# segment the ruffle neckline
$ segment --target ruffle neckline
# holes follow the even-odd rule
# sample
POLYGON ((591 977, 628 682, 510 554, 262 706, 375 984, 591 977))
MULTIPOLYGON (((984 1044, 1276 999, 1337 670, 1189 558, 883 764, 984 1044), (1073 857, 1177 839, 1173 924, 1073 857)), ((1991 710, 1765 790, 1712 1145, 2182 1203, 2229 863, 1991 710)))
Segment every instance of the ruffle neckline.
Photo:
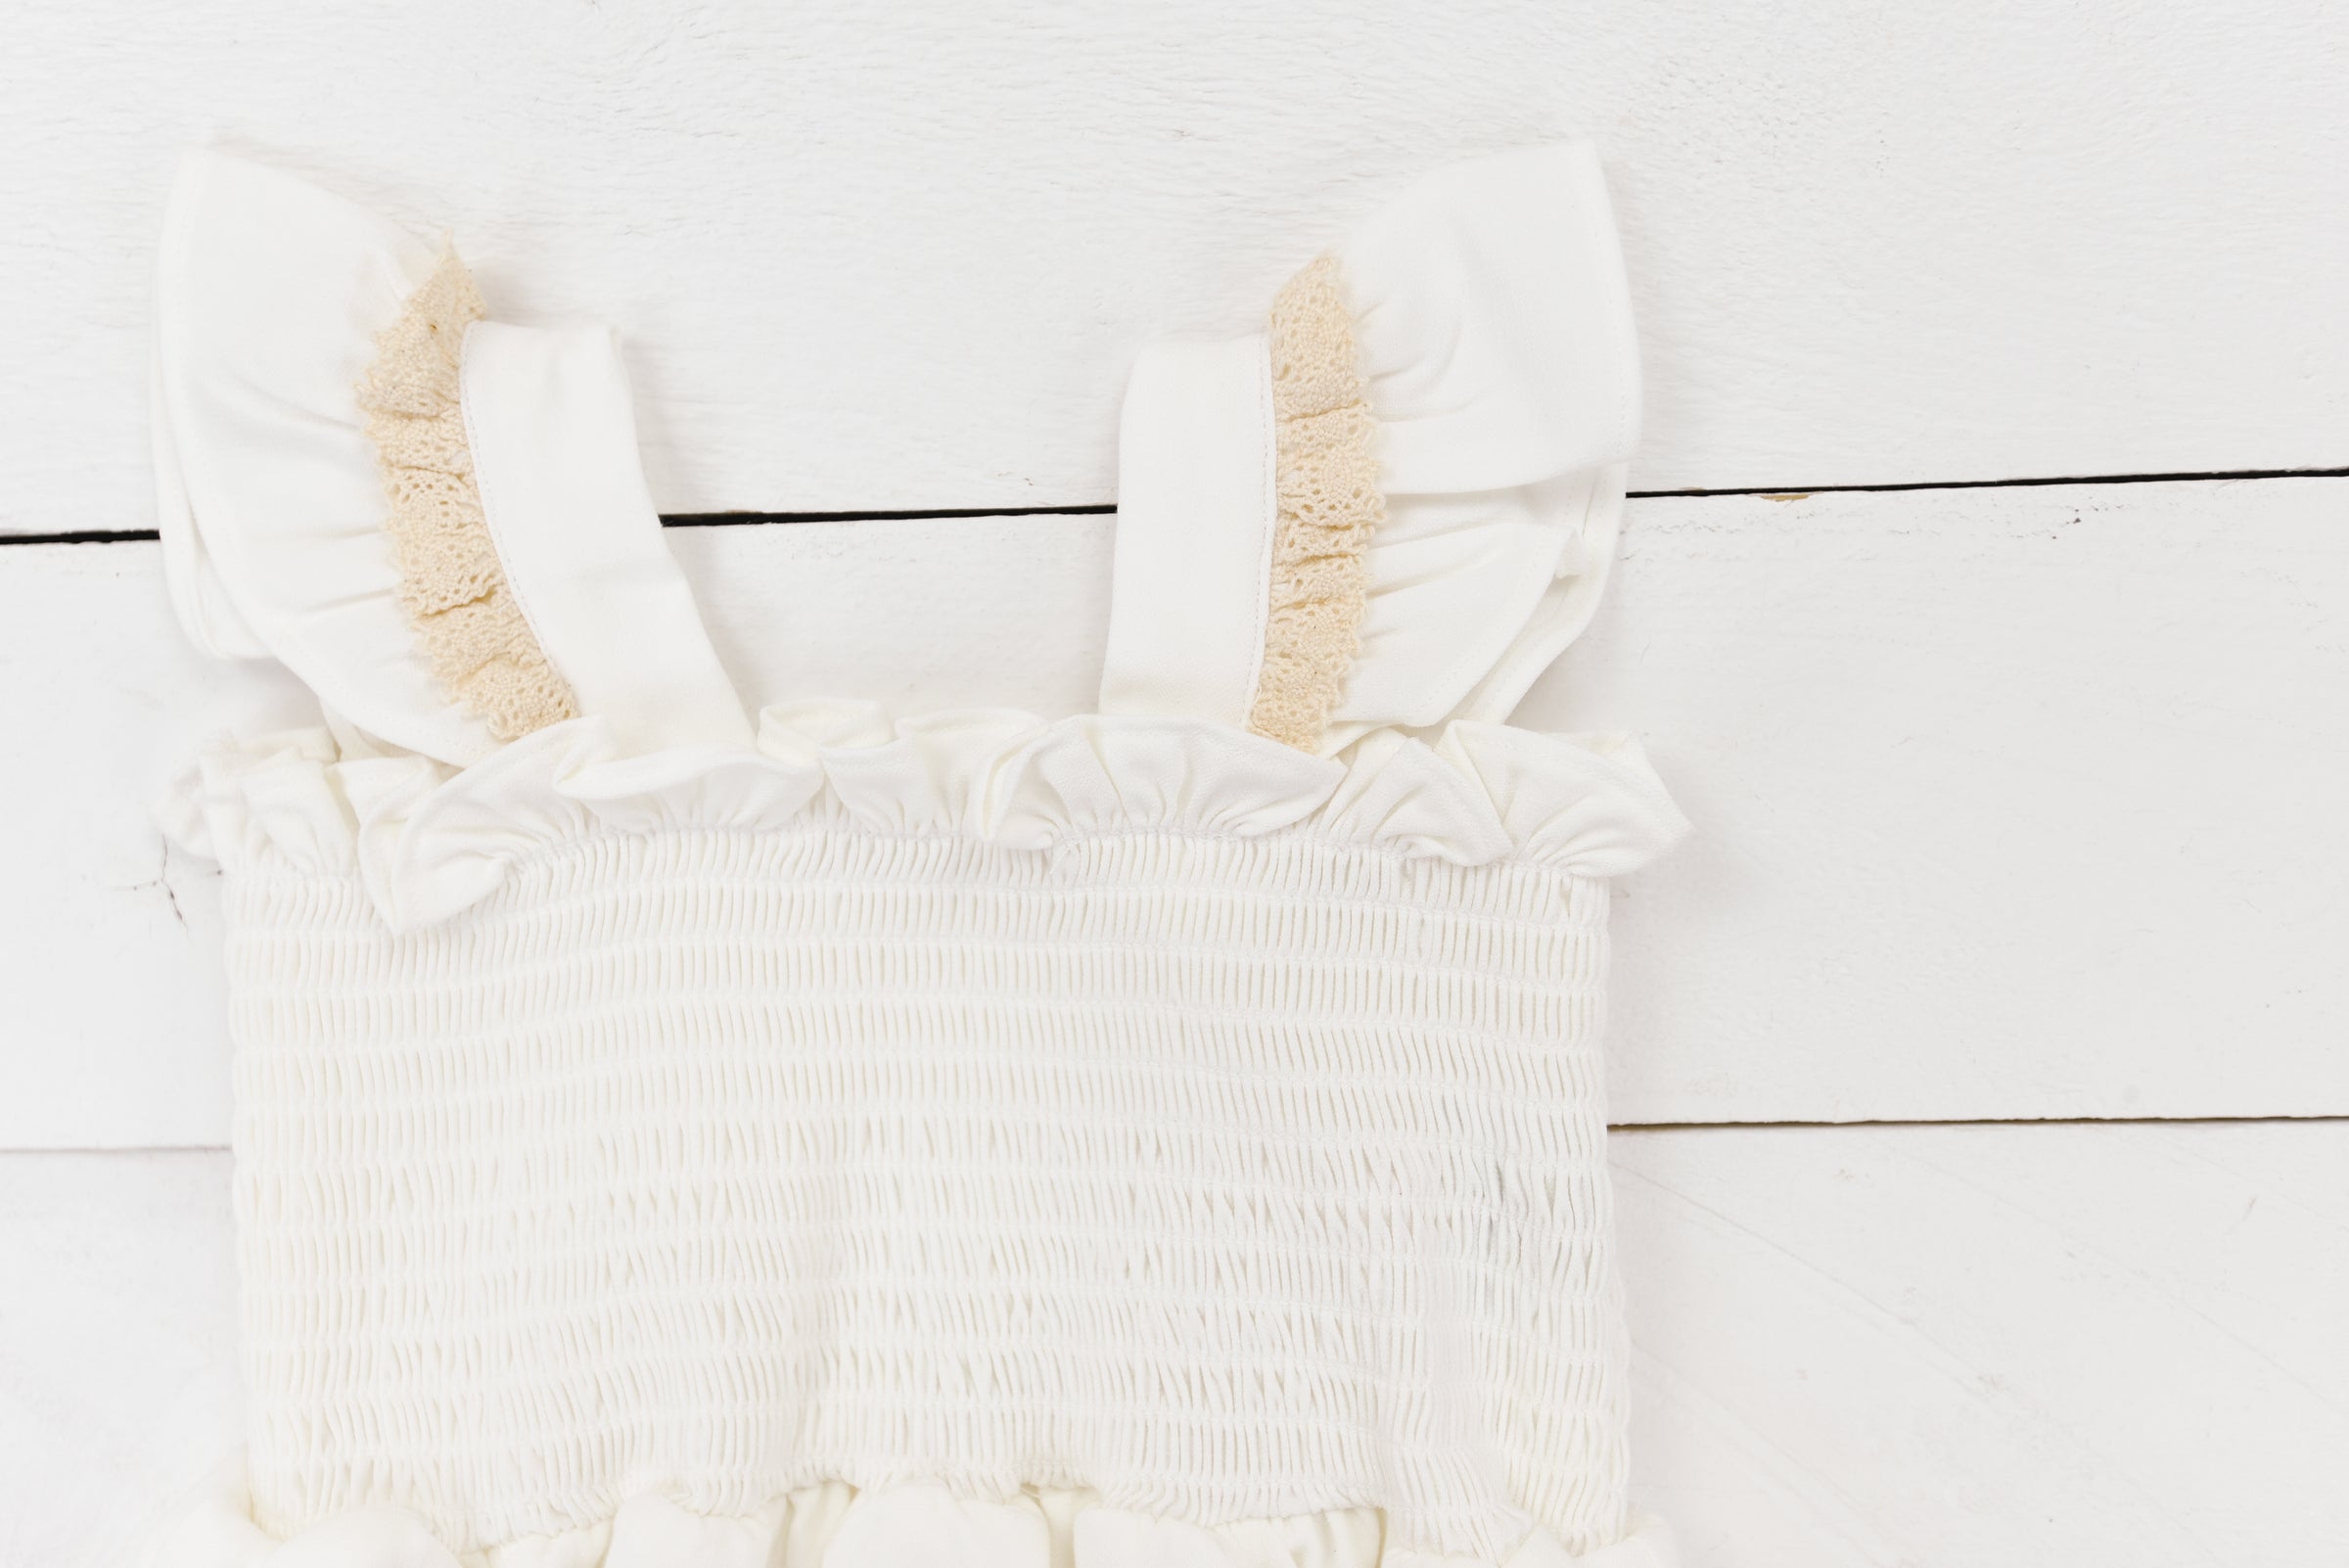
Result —
POLYGON ((975 710, 895 719, 874 704, 814 702, 765 708, 752 748, 704 743, 627 755, 607 720, 590 715, 544 727, 459 770, 419 756, 346 756, 327 729, 304 729, 206 747, 166 807, 165 828, 180 845, 236 872, 360 876, 385 921, 402 931, 444 921, 493 894, 512 866, 546 849, 604 833, 825 830, 864 835, 960 837, 1014 851, 1047 852, 1067 840, 1153 832, 1249 838, 1281 832, 1468 866, 1513 859, 1591 878, 1621 874, 1663 853, 1686 828, 1635 741, 1624 736, 1550 735, 1464 719, 1423 738, 1382 731, 1336 758, 1316 757, 1206 720, 1091 715, 1049 720, 1016 711, 975 710))
POLYGON ((605 1519, 483 1549, 452 1550, 415 1513, 387 1502, 351 1509, 281 1540, 255 1522, 242 1464, 232 1463, 215 1476, 192 1513, 158 1547, 154 1568, 1659 1568, 1673 1562, 1671 1540, 1661 1523, 1642 1517, 1610 1545, 1577 1556, 1538 1525, 1497 1561, 1391 1547, 1377 1509, 1354 1508, 1206 1526, 1105 1505, 1090 1491, 1035 1488, 1002 1499, 965 1496, 938 1483, 916 1482, 864 1491, 831 1480, 786 1494, 744 1515, 706 1515, 656 1493, 634 1497, 605 1519))

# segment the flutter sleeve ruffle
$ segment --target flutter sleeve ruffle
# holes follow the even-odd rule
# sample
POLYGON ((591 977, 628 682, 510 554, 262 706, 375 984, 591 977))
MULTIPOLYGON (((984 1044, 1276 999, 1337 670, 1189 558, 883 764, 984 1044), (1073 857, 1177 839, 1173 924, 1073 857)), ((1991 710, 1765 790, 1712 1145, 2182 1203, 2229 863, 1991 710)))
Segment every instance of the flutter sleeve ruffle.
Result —
POLYGON ((1608 556, 1635 395, 1630 334, 1594 166, 1586 152, 1557 150, 1489 160, 1435 176, 1284 289, 1267 333, 1228 344, 1153 346, 1128 399, 1110 657, 1100 713, 1058 718, 984 710, 912 716, 822 700, 766 709, 754 727, 719 665, 638 476, 627 386, 609 331, 493 323, 458 259, 299 181, 209 154, 191 160, 173 201, 163 267, 156 385, 167 572, 189 631, 219 655, 280 660, 320 696, 327 727, 219 743, 200 756, 166 811, 175 839, 242 874, 355 876, 394 929, 434 925, 491 898, 519 866, 588 838, 696 831, 952 836, 1034 853, 1138 831, 1246 839, 1285 833, 1471 867, 1506 859, 1587 876, 1615 876, 1661 853, 1685 827, 1635 744, 1623 737, 1532 735, 1501 723, 1521 690, 1586 620, 1608 556))
POLYGON ((1589 620, 1612 555, 1627 460, 1637 437, 1637 346, 1605 189, 1593 152, 1577 144, 1499 154, 1444 169, 1416 183, 1280 291, 1264 332, 1223 343, 1158 342, 1145 350, 1130 380, 1121 434, 1121 509, 1103 712, 1187 715, 1238 725, 1305 751, 1330 756, 1386 726, 1428 730, 1457 719, 1498 722, 1589 620))
POLYGON ((277 171, 206 151, 187 159, 170 201, 159 275, 153 391, 161 533, 173 605, 190 635, 208 653, 284 663, 357 742, 463 765, 538 729, 583 715, 601 716, 635 750, 701 741, 748 743, 750 724, 709 642, 640 478, 627 383, 613 335, 602 327, 527 328, 493 322, 454 248, 429 246, 353 204, 277 171))

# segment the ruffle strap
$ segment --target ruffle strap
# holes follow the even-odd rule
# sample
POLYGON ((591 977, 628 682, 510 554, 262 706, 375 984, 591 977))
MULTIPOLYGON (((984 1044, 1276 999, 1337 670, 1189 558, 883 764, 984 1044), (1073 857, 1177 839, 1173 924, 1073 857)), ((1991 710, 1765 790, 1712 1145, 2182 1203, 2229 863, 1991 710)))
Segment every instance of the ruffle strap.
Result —
POLYGON ((1197 716, 1247 727, 1326 756, 1384 726, 1431 729, 1457 717, 1498 722, 1589 620, 1611 557, 1639 401, 1636 346, 1609 204, 1594 154, 1579 144, 1500 154, 1443 169, 1410 187, 1284 290, 1266 333, 1221 344, 1159 343, 1146 348, 1129 383, 1121 435, 1121 512, 1102 711, 1197 716))
POLYGON ((600 715, 635 750, 702 740, 748 744, 749 722, 709 642, 639 474, 627 384, 612 335, 602 327, 522 328, 489 321, 462 264, 362 208, 286 174, 206 151, 187 158, 170 201, 159 275, 153 397, 161 538, 176 612, 198 645, 221 657, 278 660, 304 682, 345 730, 453 765, 481 761, 503 742, 577 714, 600 715))

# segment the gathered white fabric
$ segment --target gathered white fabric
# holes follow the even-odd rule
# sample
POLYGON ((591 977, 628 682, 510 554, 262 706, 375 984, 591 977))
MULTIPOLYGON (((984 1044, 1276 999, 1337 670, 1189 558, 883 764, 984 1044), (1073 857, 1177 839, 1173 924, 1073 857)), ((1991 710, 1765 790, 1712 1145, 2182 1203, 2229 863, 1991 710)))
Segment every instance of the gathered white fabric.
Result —
MULTIPOLYGON (((1603 178, 1591 149, 1577 144, 1497 154, 1438 171, 1412 186, 1333 252, 1327 275, 1347 295, 1385 504, 1361 556, 1357 646, 1315 749, 1328 756, 1384 727, 1434 728, 1455 717, 1500 721, 1587 623, 1604 585, 1639 415, 1638 366, 1627 287, 1603 178)), ((1258 701, 1266 668, 1268 571, 1278 535, 1284 431, 1272 408, 1267 333, 1220 343, 1161 342, 1145 347, 1128 386, 1121 432, 1120 520, 1102 705, 1105 713, 1177 713, 1244 726, 1258 701)))
POLYGON ((1610 1261, 1598 1068, 1604 885, 1526 864, 1462 867, 1303 837, 1117 831, 1034 850, 832 825, 794 831, 660 830, 561 839, 521 862, 462 920, 394 936, 353 879, 245 873, 229 883, 251 1455, 268 1529, 296 1530, 378 1496, 379 1476, 444 1540, 479 1546, 604 1516, 646 1472, 688 1489, 692 1511, 729 1516, 825 1477, 872 1487, 924 1477, 984 1498, 1035 1483, 1089 1486, 1118 1508, 1211 1523, 1377 1502, 1399 1544, 1502 1560, 1541 1522, 1589 1546, 1621 1528, 1623 1353, 1610 1261))
MULTIPOLYGON (((388 1504, 347 1512, 282 1542, 255 1524, 251 1488, 240 1463, 225 1467, 166 1544, 167 1560, 181 1568, 308 1568, 312 1565, 364 1563, 365 1568, 1457 1568, 1458 1560, 1386 1549, 1378 1511, 1361 1507, 1208 1526, 1107 1506, 1090 1491, 1031 1487, 999 1499, 980 1499, 931 1482, 866 1491, 833 1480, 782 1495, 748 1514, 721 1516, 695 1511, 661 1494, 640 1494, 620 1504, 608 1518, 551 1535, 520 1538, 484 1550, 451 1550, 414 1514, 388 1504)), ((1512 1551, 1500 1568, 1672 1568, 1672 1537, 1660 1520, 1639 1516, 1612 1545, 1576 1557, 1539 1531, 1512 1551)))
POLYGON ((1432 742, 1386 733, 1338 760, 1306 756, 1274 741, 1188 719, 1082 715, 1050 722, 1012 711, 961 711, 895 720, 875 703, 812 702, 764 710, 755 747, 699 744, 637 755, 597 715, 545 727, 461 771, 420 757, 345 756, 324 728, 221 744, 204 752, 168 806, 165 825, 181 845, 239 873, 355 876, 384 925, 396 932, 441 923, 490 895, 520 864, 560 844, 602 836, 698 830, 755 833, 817 829, 913 839, 957 839, 1043 853, 1090 840, 1149 833, 1241 841, 1287 835, 1400 858, 1428 857, 1469 867, 1509 862, 1587 879, 1632 870, 1671 846, 1686 827, 1633 738, 1617 735, 1546 735, 1461 720, 1432 742))
MULTIPOLYGON (((182 623, 201 648, 230 658, 278 660, 313 690, 338 724, 389 749, 463 765, 489 757, 499 743, 483 716, 450 698, 410 612, 385 486, 359 388, 378 356, 377 341, 433 276, 438 253, 378 216, 296 178, 214 153, 195 153, 183 163, 166 215, 158 289, 154 396, 165 576, 182 623)), ((641 480, 627 384, 611 332, 601 327, 524 328, 484 320, 464 334, 461 400, 472 481, 502 570, 501 609, 516 613, 582 712, 599 714, 645 746, 699 737, 748 741, 741 706, 707 637, 641 480)))
POLYGON ((1144 527, 1121 553, 1104 712, 1054 719, 995 709, 914 715, 812 698, 746 715, 719 668, 635 472, 626 387, 609 333, 475 324, 458 369, 482 513, 515 601, 580 714, 495 745, 437 688, 402 616, 383 514, 355 406, 330 391, 431 254, 307 187, 209 157, 174 201, 158 374, 161 494, 176 603, 215 652, 283 660, 320 694, 320 724, 207 747, 173 797, 166 829, 225 871, 248 1454, 163 1550, 170 1568, 1666 1568, 1666 1537, 1628 1512, 1624 1329, 1610 1230, 1601 1077, 1608 879, 1660 854, 1686 827, 1633 739, 1513 729, 1491 696, 1587 609, 1601 564, 1584 557, 1628 429, 1607 329, 1619 300, 1546 301, 1557 194, 1588 223, 1583 155, 1546 153, 1432 181, 1340 254, 1386 485, 1364 560, 1361 633, 1317 747, 1247 732, 1273 596, 1273 410, 1260 340, 1148 360, 1126 417, 1144 527), (291 233, 306 301, 291 334, 248 285, 291 233), (1202 640, 1181 597, 1198 587, 1257 640, 1236 650, 1202 640), (1137 573, 1189 530, 1214 579, 1137 573), (1503 611, 1463 644, 1462 606, 1504 585, 1503 611), (1451 346, 1395 323, 1459 316, 1451 346), (1543 356, 1573 344, 1589 386, 1543 356))

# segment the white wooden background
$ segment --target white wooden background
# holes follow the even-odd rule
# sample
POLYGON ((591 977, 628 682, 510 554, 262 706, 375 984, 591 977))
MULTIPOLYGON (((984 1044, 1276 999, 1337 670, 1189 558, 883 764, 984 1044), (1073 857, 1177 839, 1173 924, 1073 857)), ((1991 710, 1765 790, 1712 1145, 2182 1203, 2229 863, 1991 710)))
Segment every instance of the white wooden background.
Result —
POLYGON ((1612 604, 1528 706, 1529 722, 1642 730, 1701 836, 1620 893, 1614 1120, 1638 1360, 1637 1489, 1679 1526, 1690 1568, 2349 1563, 2349 18, 2319 0, 1925 7, 1601 4, 795 7, 664 0, 631 6, 13 0, 0 25, 0 649, 9 827, 0 853, 0 1566, 106 1564, 234 1439, 233 1314, 212 879, 164 853, 144 809, 163 764, 229 694, 168 626, 152 541, 100 537, 150 529, 142 382, 148 264, 173 150, 211 138, 318 176, 427 230, 452 224, 503 314, 611 318, 626 331, 657 497, 668 512, 832 513, 844 521, 672 532, 746 690, 1083 706, 1099 659, 1110 518, 1059 511, 1113 501, 1117 390, 1143 335, 1246 327, 1282 275, 1409 174, 1455 155, 1566 132, 1596 137, 1610 161, 1650 368, 1642 491, 1631 509, 1612 604), (1037 516, 848 522, 933 508, 1037 516))

